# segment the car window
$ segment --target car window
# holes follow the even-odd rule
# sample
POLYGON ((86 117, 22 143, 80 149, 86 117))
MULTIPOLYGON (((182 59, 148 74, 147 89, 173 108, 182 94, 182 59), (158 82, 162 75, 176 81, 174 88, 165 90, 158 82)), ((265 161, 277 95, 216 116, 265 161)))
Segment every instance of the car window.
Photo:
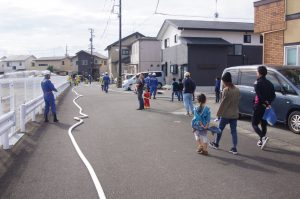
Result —
POLYGON ((279 76, 279 78, 278 76, 279 80, 281 83, 284 90, 287 94, 296 95, 297 95, 296 91, 292 88, 290 84, 286 82, 283 78, 279 76))
POLYGON ((162 75, 162 73, 160 72, 154 72, 156 73, 156 77, 161 77, 162 75))
POLYGON ((274 75, 273 73, 268 73, 266 77, 266 79, 268 79, 273 85, 276 92, 281 92, 281 85, 278 80, 274 75))
POLYGON ((257 80, 256 71, 243 71, 242 70, 241 75, 240 85, 246 86, 250 86, 253 87, 256 80, 257 80))
POLYGON ((232 83, 236 85, 238 84, 238 70, 230 70, 226 71, 229 72, 231 74, 232 78, 232 83))

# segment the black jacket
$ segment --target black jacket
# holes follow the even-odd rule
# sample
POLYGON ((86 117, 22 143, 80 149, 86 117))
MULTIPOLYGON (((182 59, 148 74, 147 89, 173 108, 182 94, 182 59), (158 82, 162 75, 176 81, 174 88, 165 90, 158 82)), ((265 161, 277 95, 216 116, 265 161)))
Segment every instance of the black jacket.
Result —
POLYGON ((183 80, 185 81, 183 83, 184 87, 184 93, 194 93, 195 89, 196 89, 196 85, 192 79, 191 78, 187 78, 183 80))
POLYGON ((256 97, 258 97, 259 103, 260 105, 264 105, 267 106, 271 104, 274 100, 276 96, 273 84, 268 80, 264 77, 259 77, 261 78, 258 78, 254 85, 255 90, 256 94, 256 97))

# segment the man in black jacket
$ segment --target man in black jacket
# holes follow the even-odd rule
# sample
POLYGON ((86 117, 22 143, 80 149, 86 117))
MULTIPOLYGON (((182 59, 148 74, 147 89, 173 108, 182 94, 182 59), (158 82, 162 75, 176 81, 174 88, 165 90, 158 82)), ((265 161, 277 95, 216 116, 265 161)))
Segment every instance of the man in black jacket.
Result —
POLYGON ((267 121, 263 119, 263 116, 265 112, 266 108, 268 108, 276 97, 274 87, 272 83, 268 80, 266 78, 267 72, 267 68, 264 66, 259 66, 257 70, 257 76, 258 78, 254 85, 255 90, 256 94, 254 101, 254 110, 252 120, 252 126, 255 131, 259 136, 260 138, 256 145, 262 148, 263 149, 264 148, 269 139, 266 135, 267 131, 267 121), (261 130, 258 126, 260 122, 261 126, 261 130))

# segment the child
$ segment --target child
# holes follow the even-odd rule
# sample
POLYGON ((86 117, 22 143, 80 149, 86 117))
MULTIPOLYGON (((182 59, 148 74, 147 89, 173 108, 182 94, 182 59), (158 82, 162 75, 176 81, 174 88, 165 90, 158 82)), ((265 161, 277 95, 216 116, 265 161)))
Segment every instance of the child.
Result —
POLYGON ((145 109, 149 109, 150 107, 150 93, 148 88, 146 88, 146 91, 144 93, 144 107, 145 109))
POLYGON ((196 140, 198 144, 197 151, 200 154, 204 155, 208 155, 207 148, 208 145, 207 130, 209 128, 210 116, 210 108, 205 105, 206 101, 206 96, 203 94, 201 94, 197 96, 197 100, 199 104, 199 106, 195 107, 194 110, 194 117, 192 121, 192 126, 194 135, 196 140))
POLYGON ((176 78, 173 78, 172 89, 172 97, 171 101, 173 102, 174 98, 174 94, 178 97, 178 101, 180 101, 179 94, 178 96, 179 85, 177 81, 176 82, 176 78))
POLYGON ((178 88, 178 95, 180 100, 178 101, 183 101, 183 91, 184 85, 183 87, 182 79, 179 79, 178 88))

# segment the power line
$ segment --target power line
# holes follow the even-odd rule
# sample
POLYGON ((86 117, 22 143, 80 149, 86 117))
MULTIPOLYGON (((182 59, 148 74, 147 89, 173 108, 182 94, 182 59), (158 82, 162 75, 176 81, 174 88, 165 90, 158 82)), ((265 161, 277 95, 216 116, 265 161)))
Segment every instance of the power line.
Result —
POLYGON ((100 41, 101 41, 106 33, 107 30, 111 19, 111 15, 113 11, 113 9, 115 5, 115 0, 113 0, 112 10, 109 12, 108 20, 107 18, 106 24, 100 37, 100 41))

